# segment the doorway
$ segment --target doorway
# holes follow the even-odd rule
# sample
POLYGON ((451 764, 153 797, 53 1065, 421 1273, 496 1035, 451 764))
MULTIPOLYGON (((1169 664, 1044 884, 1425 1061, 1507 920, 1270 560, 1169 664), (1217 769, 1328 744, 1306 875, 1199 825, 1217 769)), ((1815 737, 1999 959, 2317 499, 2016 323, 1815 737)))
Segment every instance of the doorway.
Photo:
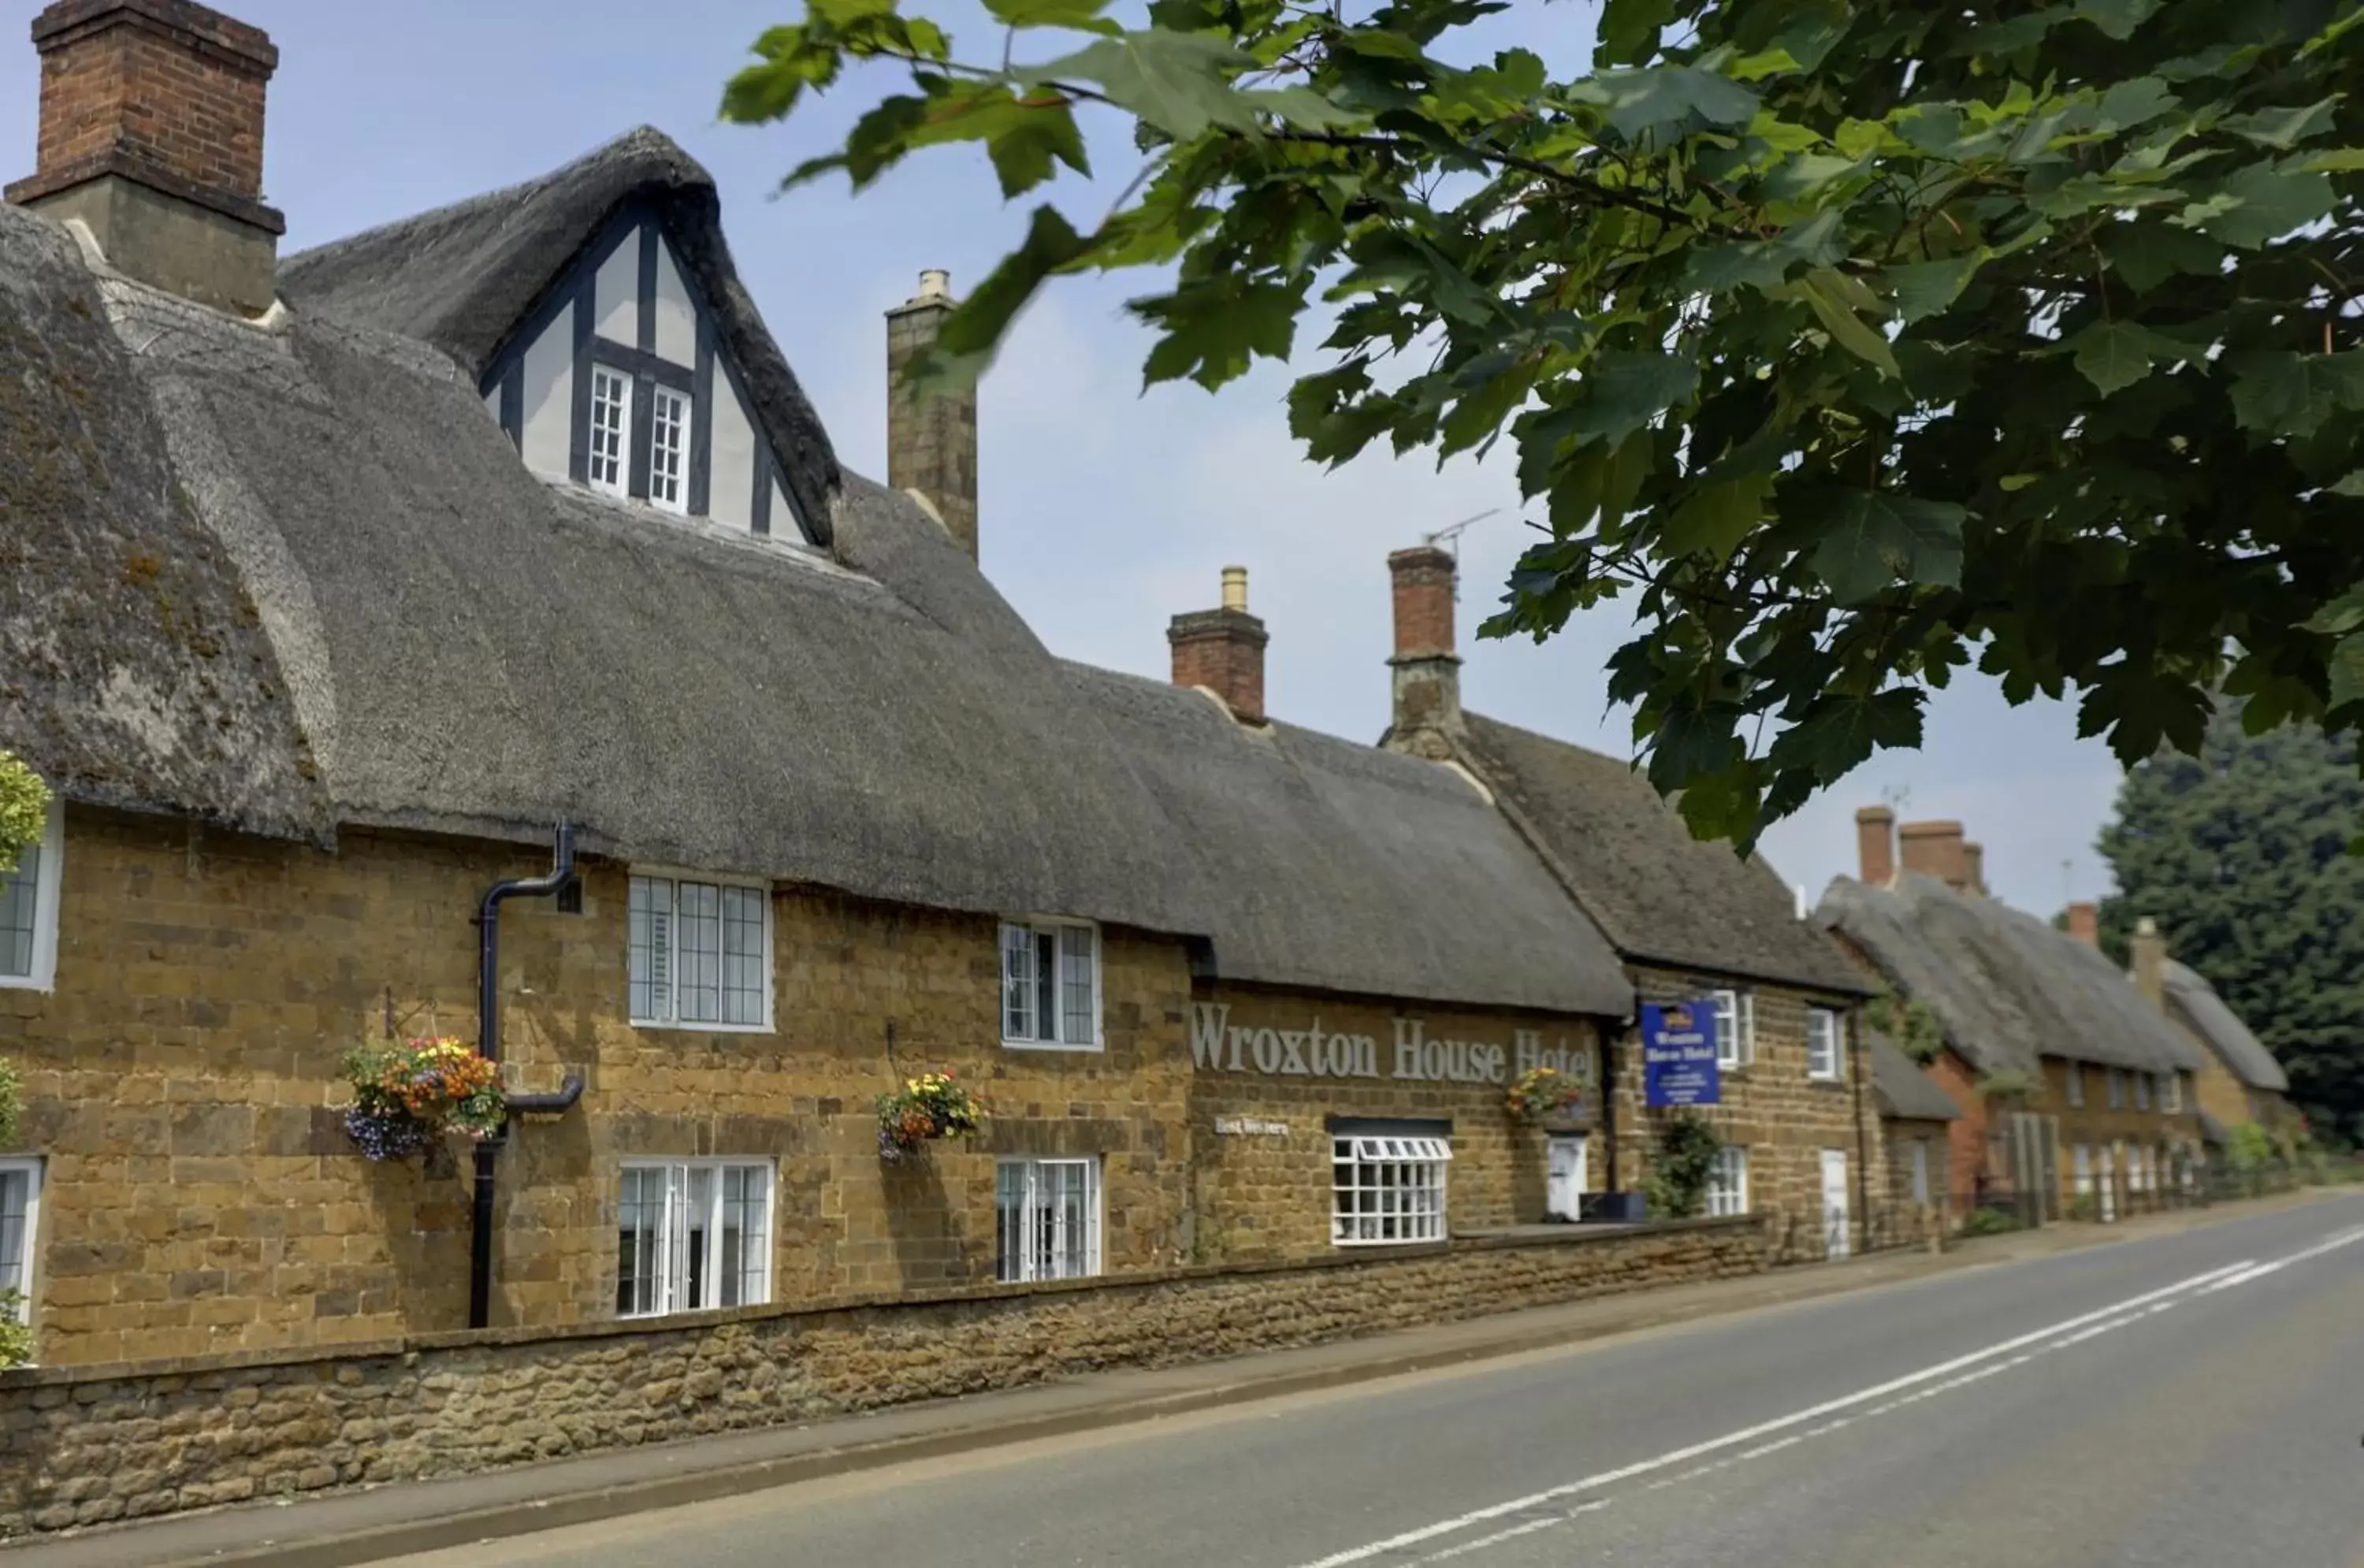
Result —
POLYGON ((1826 1149, 1821 1151, 1821 1174, 1823 1210, 1826 1259, 1836 1260, 1850 1256, 1847 1155, 1842 1151, 1826 1149))
POLYGON ((1581 1197, 1587 1185, 1588 1140, 1584 1136, 1550 1136, 1547 1150, 1546 1212, 1549 1218, 1575 1221, 1580 1218, 1581 1197))

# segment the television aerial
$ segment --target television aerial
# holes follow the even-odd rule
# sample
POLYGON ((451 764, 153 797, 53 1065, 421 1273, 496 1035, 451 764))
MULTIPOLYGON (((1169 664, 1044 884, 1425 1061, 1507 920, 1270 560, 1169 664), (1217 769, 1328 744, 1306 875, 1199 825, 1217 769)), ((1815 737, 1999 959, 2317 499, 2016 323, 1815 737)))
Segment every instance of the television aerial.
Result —
POLYGON ((1458 562, 1460 538, 1472 526, 1500 513, 1502 508, 1495 507, 1475 514, 1444 528, 1422 535, 1422 542, 1427 546, 1446 548, 1455 560, 1454 595, 1457 602, 1459 586, 1458 562))

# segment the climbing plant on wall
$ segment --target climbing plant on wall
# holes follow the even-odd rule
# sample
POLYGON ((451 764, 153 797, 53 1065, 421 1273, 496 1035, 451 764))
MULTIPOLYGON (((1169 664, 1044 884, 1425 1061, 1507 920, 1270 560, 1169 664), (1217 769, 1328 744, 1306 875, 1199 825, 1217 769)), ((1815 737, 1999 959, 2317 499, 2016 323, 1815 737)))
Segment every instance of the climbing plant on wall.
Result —
POLYGON ((16 870, 22 851, 38 844, 43 837, 52 794, 38 774, 12 752, 0 748, 0 875, 16 870))

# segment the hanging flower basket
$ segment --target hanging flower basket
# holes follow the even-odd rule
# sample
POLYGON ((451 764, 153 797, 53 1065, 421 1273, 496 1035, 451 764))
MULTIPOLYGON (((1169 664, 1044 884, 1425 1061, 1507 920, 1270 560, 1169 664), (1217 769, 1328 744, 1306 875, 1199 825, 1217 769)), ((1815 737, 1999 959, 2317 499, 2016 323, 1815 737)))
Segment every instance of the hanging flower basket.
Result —
POLYGON ((427 1149, 447 1132, 455 1131, 478 1140, 499 1132, 507 1114, 496 1066, 457 1038, 437 1038, 356 1049, 346 1057, 345 1069, 355 1094, 345 1118, 346 1130, 367 1158, 378 1162, 401 1160, 427 1149))
POLYGON ((1538 1123, 1566 1118, 1578 1113, 1584 1100, 1584 1086, 1576 1079, 1554 1068, 1539 1067, 1522 1074, 1511 1085, 1505 1099, 1510 1114, 1522 1120, 1538 1123))
POLYGON ((877 1096, 878 1139, 881 1160, 897 1163, 916 1154, 931 1140, 973 1133, 980 1129, 987 1114, 982 1103, 947 1072, 909 1079, 902 1089, 877 1096))

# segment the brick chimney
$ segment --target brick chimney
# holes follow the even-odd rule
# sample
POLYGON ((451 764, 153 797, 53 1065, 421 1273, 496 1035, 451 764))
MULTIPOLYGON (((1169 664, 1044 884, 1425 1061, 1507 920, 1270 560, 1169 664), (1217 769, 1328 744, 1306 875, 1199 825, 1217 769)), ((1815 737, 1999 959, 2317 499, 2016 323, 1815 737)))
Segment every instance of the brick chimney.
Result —
POLYGON ((1859 879, 1866 886, 1883 887, 1892 881, 1895 872, 1894 812, 1885 806, 1862 807, 1856 812, 1858 838, 1859 879))
POLYGON ((1455 613, 1456 562, 1450 552, 1431 544, 1395 551, 1389 555, 1394 615, 1393 698, 1389 741, 1401 745, 1419 735, 1444 736, 1460 728, 1462 714, 1458 681, 1460 660, 1455 651, 1455 613))
POLYGON ((36 172, 6 187, 6 200, 58 220, 82 219, 111 265, 125 274, 217 308, 260 317, 274 299, 276 240, 284 228, 283 215, 262 201, 266 87, 279 59, 266 33, 186 0, 56 0, 33 19, 30 34, 42 63, 36 172))
POLYGON ((2088 945, 2098 946, 2098 905, 2090 901, 2073 901, 2067 907, 2067 932, 2072 938, 2088 945))
POLYGON ((1967 886, 1962 824, 1957 821, 1922 821, 1903 824, 1900 828, 1901 854, 1903 870, 1932 877, 1959 891, 1967 886))
POLYGON ((2138 991, 2156 1006, 2164 1007, 2164 967, 2167 957, 2166 940, 2151 917, 2141 917, 2130 942, 2133 980, 2138 991))
POLYGON ((978 552, 976 395, 975 389, 914 398, 902 384, 907 366, 934 344, 942 323, 955 307, 946 271, 922 271, 917 295, 886 313, 888 380, 887 483, 890 487, 920 495, 953 538, 975 559, 978 552))
POLYGON ((1988 890, 1983 878, 1983 847, 1978 843, 1966 841, 1962 846, 1966 890, 1982 896, 1987 895, 1988 890))
POLYGON ((1260 724, 1266 721, 1264 699, 1265 651, 1269 638, 1264 623, 1247 610, 1247 571, 1243 565, 1223 568, 1221 608, 1174 616, 1168 628, 1174 684, 1206 688, 1221 699, 1240 720, 1260 724))

